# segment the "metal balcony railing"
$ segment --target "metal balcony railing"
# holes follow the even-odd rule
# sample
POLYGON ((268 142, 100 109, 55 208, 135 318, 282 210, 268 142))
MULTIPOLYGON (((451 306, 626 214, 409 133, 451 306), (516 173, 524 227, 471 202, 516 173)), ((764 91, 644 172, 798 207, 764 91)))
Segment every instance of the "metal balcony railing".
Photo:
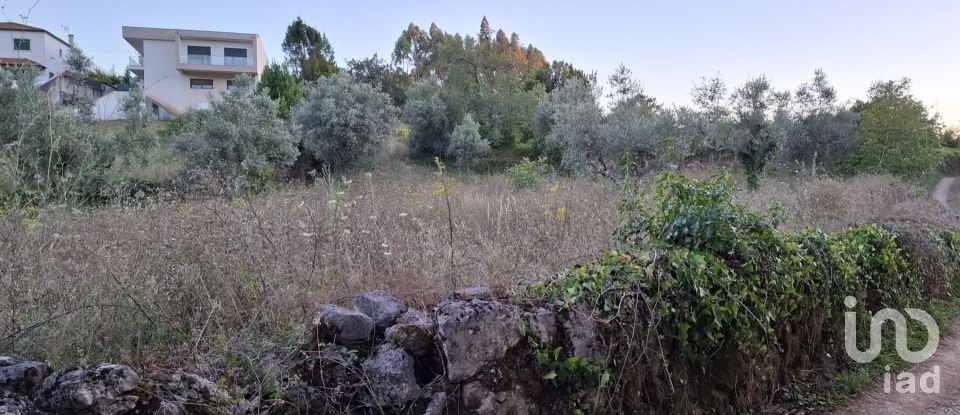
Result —
POLYGON ((203 65, 223 66, 244 67, 253 67, 251 58, 244 57, 220 56, 186 54, 180 57, 180 64, 203 65))

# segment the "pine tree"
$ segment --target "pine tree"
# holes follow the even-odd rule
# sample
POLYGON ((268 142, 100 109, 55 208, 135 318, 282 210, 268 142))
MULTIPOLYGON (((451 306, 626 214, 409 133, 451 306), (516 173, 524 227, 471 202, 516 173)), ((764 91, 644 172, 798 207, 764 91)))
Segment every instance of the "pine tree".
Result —
POLYGON ((485 15, 482 20, 480 29, 479 38, 480 42, 489 44, 492 40, 493 33, 490 27, 490 25, 485 15))
POLYGON ((338 71, 335 61, 333 48, 324 34, 306 23, 299 17, 289 25, 282 46, 287 58, 287 64, 295 76, 302 81, 312 81, 324 76, 330 75, 338 71))

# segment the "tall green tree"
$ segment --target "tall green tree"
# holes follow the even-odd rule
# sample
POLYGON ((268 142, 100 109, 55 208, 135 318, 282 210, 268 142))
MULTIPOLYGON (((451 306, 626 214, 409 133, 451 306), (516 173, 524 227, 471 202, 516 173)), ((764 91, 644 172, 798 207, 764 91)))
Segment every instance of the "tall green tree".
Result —
POLYGON ((303 92, 302 88, 286 66, 276 63, 271 63, 264 70, 257 85, 256 91, 259 93, 266 91, 270 98, 277 102, 279 115, 283 118, 288 119, 292 108, 297 106, 301 101, 303 97, 303 92))
POLYGON ((938 137, 941 127, 936 117, 930 114, 924 104, 910 93, 910 81, 907 77, 897 80, 877 82, 870 88, 868 101, 858 102, 854 107, 860 116, 860 147, 851 160, 851 167, 859 171, 893 174, 905 178, 918 178, 935 173, 942 163, 941 145, 938 137))
POLYGON ((325 35, 306 23, 298 16, 297 19, 288 26, 282 47, 287 57, 287 64, 295 76, 302 81, 313 81, 323 76, 327 76, 337 72, 338 68, 335 61, 333 48, 325 35))

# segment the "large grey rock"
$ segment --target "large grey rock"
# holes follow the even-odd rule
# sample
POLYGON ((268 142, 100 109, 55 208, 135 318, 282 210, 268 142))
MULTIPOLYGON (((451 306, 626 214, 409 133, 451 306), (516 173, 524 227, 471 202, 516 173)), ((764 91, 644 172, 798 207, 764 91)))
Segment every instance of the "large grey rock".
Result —
POLYGON ((315 331, 322 341, 332 341, 344 345, 351 345, 367 343, 371 340, 374 329, 374 322, 370 317, 361 312, 334 305, 326 305, 313 321, 315 331))
POLYGON ((431 397, 430 401, 424 412, 424 415, 442 415, 445 413, 446 407, 448 401, 448 397, 446 393, 441 391, 441 392, 434 393, 431 397))
POLYGON ((551 311, 543 308, 539 308, 531 312, 524 313, 524 317, 527 323, 528 330, 537 340, 541 346, 548 346, 552 344, 556 336, 557 331, 555 314, 551 311))
POLYGON ((0 415, 24 415, 33 413, 30 401, 24 396, 15 394, 8 391, 0 391, 0 415))
POLYGON ((150 390, 152 399, 148 402, 142 403, 143 412, 167 415, 179 415, 217 413, 241 414, 249 412, 243 408, 248 402, 238 399, 231 399, 230 395, 219 387, 213 382, 198 375, 177 370, 173 371, 165 370, 151 373, 142 382, 144 388, 150 390))
POLYGON ((598 339, 598 329, 596 320, 593 317, 592 309, 581 306, 576 306, 569 311, 567 320, 563 322, 563 328, 566 336, 569 341, 571 346, 570 350, 574 356, 587 358, 598 363, 602 359, 601 346, 598 339))
POLYGON ((394 406, 403 404, 417 398, 420 388, 417 383, 414 366, 414 359, 406 351, 392 344, 386 343, 378 348, 375 355, 363 363, 364 374, 371 383, 375 398, 380 405, 394 406))
POLYGON ((426 314, 418 310, 408 310, 397 319, 397 323, 386 330, 385 335, 385 340, 402 348, 416 357, 425 357, 429 352, 435 330, 435 324, 426 314))
POLYGON ((7 391, 24 395, 28 395, 41 385, 44 379, 49 373, 49 369, 45 363, 33 361, 25 361, 12 357, 4 356, 0 356, 0 391, 7 391))
POLYGON ((102 364, 92 368, 80 367, 62 373, 51 375, 44 380, 37 401, 41 409, 55 413, 106 415, 117 415, 129 412, 137 405, 138 397, 128 393, 134 390, 140 382, 140 377, 130 367, 113 364, 102 364))
POLYGON ((448 377, 451 382, 459 382, 469 379, 484 365, 504 357, 507 351, 514 346, 523 338, 525 326, 520 309, 515 306, 480 300, 472 300, 468 302, 449 302, 439 305, 437 322, 443 350, 448 362, 448 377))
POLYGON ((491 391, 485 387, 479 382, 472 382, 464 386, 463 391, 463 400, 464 406, 468 413, 479 415, 523 415, 537 412, 535 406, 526 399, 519 387, 509 390, 495 392, 491 391))
POLYGON ((374 322, 378 330, 383 330, 390 326, 397 318, 407 310, 406 305, 386 292, 377 290, 359 295, 354 299, 354 309, 370 317, 374 322))

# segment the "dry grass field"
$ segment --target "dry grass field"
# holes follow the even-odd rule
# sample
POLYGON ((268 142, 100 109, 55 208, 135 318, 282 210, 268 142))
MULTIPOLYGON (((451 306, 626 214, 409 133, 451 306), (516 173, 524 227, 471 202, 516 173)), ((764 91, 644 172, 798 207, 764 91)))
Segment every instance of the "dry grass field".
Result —
MULTIPOLYGON (((304 324, 320 302, 347 302, 355 293, 385 288, 407 301, 431 304, 454 287, 487 284, 508 288, 532 281, 612 247, 611 236, 618 223, 619 186, 602 179, 546 177, 537 188, 518 190, 504 175, 436 175, 432 169, 392 159, 384 160, 371 171, 268 191, 251 199, 154 202, 135 207, 122 206, 80 210, 61 208, 9 213, 0 218, 0 350, 43 359, 55 364, 110 360, 141 367, 175 363, 200 367, 247 367, 277 345, 297 343, 304 324)), ((848 179, 768 179, 759 192, 739 192, 738 201, 756 212, 780 205, 790 214, 785 229, 816 226, 830 231, 863 222, 919 221, 953 225, 957 218, 920 192, 886 177, 865 176, 848 179)), ((688 174, 705 177, 716 172, 704 168, 688 174)))

